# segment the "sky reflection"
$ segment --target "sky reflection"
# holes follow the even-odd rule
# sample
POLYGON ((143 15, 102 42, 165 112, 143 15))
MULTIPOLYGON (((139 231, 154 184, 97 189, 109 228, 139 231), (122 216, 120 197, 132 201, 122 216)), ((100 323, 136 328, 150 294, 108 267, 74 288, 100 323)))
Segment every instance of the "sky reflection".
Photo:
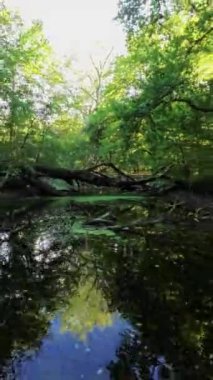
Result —
POLYGON ((116 349, 118 348, 122 338, 122 333, 126 329, 130 327, 129 323, 116 314, 113 319, 113 325, 103 328, 96 327, 90 332, 89 332, 85 341, 81 341, 73 334, 69 331, 62 332, 60 319, 57 317, 52 322, 47 336, 43 339, 40 350, 30 358, 24 359, 15 366, 16 380, 38 380, 42 379, 61 380, 76 380, 80 379, 93 380, 97 379, 108 380, 109 374, 106 367, 109 362, 116 359, 116 349))

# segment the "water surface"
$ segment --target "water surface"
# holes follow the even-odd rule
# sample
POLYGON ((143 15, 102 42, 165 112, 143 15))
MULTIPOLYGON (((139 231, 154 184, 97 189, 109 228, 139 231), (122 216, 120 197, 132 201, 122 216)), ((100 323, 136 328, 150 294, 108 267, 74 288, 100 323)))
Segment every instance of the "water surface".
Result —
POLYGON ((162 205, 151 199, 136 197, 82 197, 63 200, 30 200, 1 202, 0 259, 0 368, 2 379, 38 380, 53 379, 122 380, 145 379, 212 379, 213 346, 212 297, 212 248, 213 244, 212 227, 211 223, 173 223, 161 219, 162 205), (134 227, 137 220, 144 220, 141 226, 134 227), (155 221, 146 224, 145 220, 155 221))

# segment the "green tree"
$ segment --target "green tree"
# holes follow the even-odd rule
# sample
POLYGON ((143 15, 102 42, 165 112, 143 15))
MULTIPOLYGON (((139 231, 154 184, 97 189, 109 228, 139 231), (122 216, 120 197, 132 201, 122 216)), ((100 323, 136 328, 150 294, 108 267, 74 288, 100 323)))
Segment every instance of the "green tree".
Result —
POLYGON ((145 24, 152 22, 160 23, 174 12, 178 12, 183 10, 187 10, 192 14, 194 14, 200 10, 200 7, 204 9, 210 5, 210 1, 206 0, 205 1, 197 0, 150 0, 152 1, 144 0, 119 0, 118 5, 118 13, 116 19, 120 21, 127 33, 132 33, 136 31, 145 24))
POLYGON ((67 88, 60 63, 56 61, 52 49, 43 32, 42 25, 40 22, 34 22, 31 27, 27 28, 24 25, 19 15, 9 10, 2 2, 0 10, 0 25, 1 30, 0 55, 1 68, 0 77, 1 84, 0 97, 1 108, 0 121, 0 134, 1 160, 10 162, 15 164, 25 162, 31 163, 39 160, 44 155, 43 148, 45 139, 56 138, 57 130, 54 125, 58 119, 70 107, 67 88))
POLYGON ((211 21, 211 12, 205 9, 198 15, 183 11, 178 14, 174 13, 161 24, 149 23, 131 37, 128 41, 128 55, 117 59, 115 66, 113 81, 107 87, 104 104, 91 116, 90 121, 92 128, 96 129, 97 133, 101 132, 102 144, 99 153, 101 155, 111 152, 113 160, 123 165, 138 166, 144 169, 151 169, 170 163, 192 166, 191 171, 195 173, 211 164, 208 158, 211 151, 212 128, 209 116, 213 109, 210 103, 210 97, 212 81, 211 58, 211 36, 212 32, 211 21))

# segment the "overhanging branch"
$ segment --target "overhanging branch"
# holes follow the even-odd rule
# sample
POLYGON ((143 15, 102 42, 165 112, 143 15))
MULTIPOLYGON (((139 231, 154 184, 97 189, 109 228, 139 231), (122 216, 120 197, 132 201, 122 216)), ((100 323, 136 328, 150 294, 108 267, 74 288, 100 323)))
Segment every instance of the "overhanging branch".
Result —
POLYGON ((213 108, 195 104, 192 100, 185 98, 174 98, 173 97, 172 102, 178 102, 187 104, 187 105, 193 109, 197 110, 198 111, 208 113, 213 112, 213 108))

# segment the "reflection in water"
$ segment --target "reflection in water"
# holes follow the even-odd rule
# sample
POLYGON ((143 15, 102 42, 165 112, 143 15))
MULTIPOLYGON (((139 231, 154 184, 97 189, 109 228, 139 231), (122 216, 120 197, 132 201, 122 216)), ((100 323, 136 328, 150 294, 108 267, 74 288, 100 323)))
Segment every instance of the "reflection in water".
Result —
POLYGON ((96 379, 106 380, 109 378, 106 366, 109 361, 115 358, 115 352, 121 341, 120 333, 128 327, 127 323, 117 316, 114 316, 112 326, 102 329, 95 327, 91 332, 87 334, 85 341, 81 341, 69 331, 61 331, 61 324, 59 318, 55 318, 51 324, 46 337, 42 340, 40 350, 35 354, 26 353, 26 357, 18 361, 13 361, 13 376, 17 379, 31 379, 29 380, 48 379, 56 380, 60 379, 69 380, 70 378, 75 379, 95 380, 96 379))
POLYGON ((96 205, 89 204, 79 207, 72 204, 23 214, 17 218, 8 219, 3 225, 1 233, 0 250, 0 364, 3 379, 74 379, 96 379, 132 380, 141 379, 206 380, 211 379, 213 325, 212 320, 212 251, 213 237, 210 228, 195 229, 189 226, 172 228, 168 225, 156 224, 137 229, 133 232, 119 230, 115 233, 104 228, 84 227, 83 223, 85 214, 97 221, 107 214, 118 224, 124 221, 130 223, 140 216, 147 217, 153 214, 153 205, 149 205, 114 203, 102 204, 96 205))
POLYGON ((62 313, 61 317, 62 323, 62 330, 64 331, 68 330, 74 333, 82 340, 86 340, 88 333, 93 330, 94 326, 103 327, 109 326, 113 324, 112 315, 108 311, 106 300, 104 299, 100 289, 96 289, 95 283, 95 279, 88 279, 85 284, 80 284, 77 290, 75 295, 71 297, 62 313))

